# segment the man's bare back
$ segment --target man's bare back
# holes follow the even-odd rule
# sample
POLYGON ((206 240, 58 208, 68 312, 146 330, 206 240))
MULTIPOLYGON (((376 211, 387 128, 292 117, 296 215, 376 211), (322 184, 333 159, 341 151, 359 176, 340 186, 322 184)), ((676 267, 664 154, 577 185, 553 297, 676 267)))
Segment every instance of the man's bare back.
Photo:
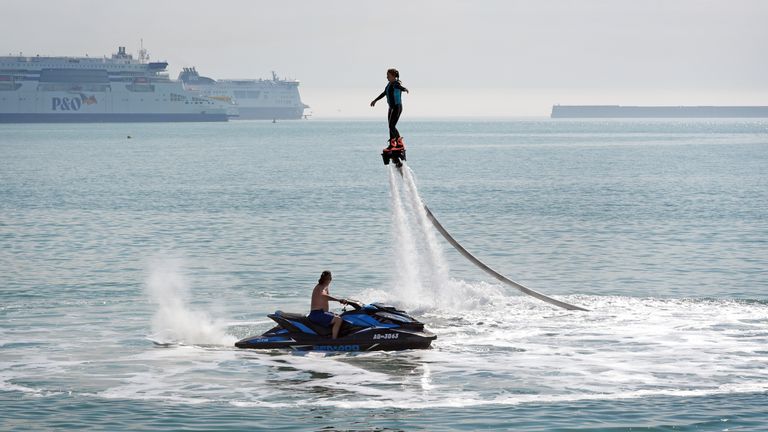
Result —
POLYGON ((342 319, 335 314, 329 312, 329 300, 337 301, 343 304, 347 304, 346 300, 332 297, 329 293, 329 286, 332 280, 331 272, 326 270, 322 273, 318 283, 313 290, 311 301, 311 310, 308 317, 313 323, 327 327, 332 325, 332 338, 336 339, 342 324, 342 319))
POLYGON ((311 299, 311 310, 316 310, 320 309, 324 311, 329 311, 329 301, 328 297, 329 295, 328 291, 329 283, 319 284, 314 287, 311 299))

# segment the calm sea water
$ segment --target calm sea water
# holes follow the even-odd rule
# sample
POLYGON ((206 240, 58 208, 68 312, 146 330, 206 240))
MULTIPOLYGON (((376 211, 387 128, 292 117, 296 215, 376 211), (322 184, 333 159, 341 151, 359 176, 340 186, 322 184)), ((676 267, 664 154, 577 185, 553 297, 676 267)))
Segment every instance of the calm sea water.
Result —
POLYGON ((384 121, 235 122, 219 124, 0 125, 0 430, 94 429, 99 430, 629 430, 768 430, 768 122, 759 120, 673 121, 408 121, 401 122, 421 196, 450 232, 468 249, 506 275, 557 298, 586 307, 590 312, 565 312, 497 284, 442 241, 442 258, 450 271, 440 286, 407 283, 400 269, 409 262, 425 273, 429 263, 401 254, 387 170, 378 155, 387 135, 384 121), (413 311, 439 337, 431 350, 388 353, 343 354, 260 352, 233 349, 233 340, 269 329, 267 314, 275 310, 306 311, 313 283, 324 268, 335 272, 332 293, 368 301, 386 301, 413 311))

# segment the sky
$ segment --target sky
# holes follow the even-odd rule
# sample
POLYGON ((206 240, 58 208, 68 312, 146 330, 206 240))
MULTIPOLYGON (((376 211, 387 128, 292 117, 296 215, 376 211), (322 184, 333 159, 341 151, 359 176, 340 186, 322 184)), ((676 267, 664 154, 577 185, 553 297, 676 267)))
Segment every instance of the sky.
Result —
POLYGON ((553 104, 694 105, 768 105, 768 0, 488 0, 484 1, 418 0, 395 2, 356 0, 207 1, 147 0, 116 1, 100 0, 0 0, 0 55, 104 56, 114 53, 120 45, 136 55, 142 40, 153 61, 168 61, 171 78, 175 78, 182 67, 195 66, 201 74, 215 78, 268 78, 273 70, 282 76, 299 80, 302 98, 314 118, 383 116, 386 104, 369 107, 370 101, 384 89, 386 68, 397 67, 410 94, 404 96, 405 115, 417 117, 498 117, 547 116, 553 104))

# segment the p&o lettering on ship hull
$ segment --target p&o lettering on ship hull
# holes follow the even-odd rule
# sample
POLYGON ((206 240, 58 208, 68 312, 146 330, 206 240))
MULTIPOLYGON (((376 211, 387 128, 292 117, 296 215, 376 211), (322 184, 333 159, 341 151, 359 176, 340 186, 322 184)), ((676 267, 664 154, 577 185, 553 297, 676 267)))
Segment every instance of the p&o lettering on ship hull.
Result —
POLYGON ((78 111, 82 105, 82 101, 80 97, 75 98, 63 97, 52 97, 52 111, 78 111))

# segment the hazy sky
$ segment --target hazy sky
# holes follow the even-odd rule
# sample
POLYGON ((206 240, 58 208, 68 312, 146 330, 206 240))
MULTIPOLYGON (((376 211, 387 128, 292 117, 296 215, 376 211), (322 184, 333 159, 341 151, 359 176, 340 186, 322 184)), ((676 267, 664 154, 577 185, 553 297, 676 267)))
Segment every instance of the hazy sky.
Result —
POLYGON ((604 103, 629 104, 768 104, 768 0, 663 0, 399 1, 214 1, 1 0, 0 5, 0 54, 51 55, 109 55, 121 44, 136 54, 141 37, 153 60, 167 60, 174 79, 182 66, 196 66, 201 74, 215 78, 253 78, 269 76, 271 70, 301 81, 301 96, 316 117, 383 115, 383 105, 372 110, 367 104, 384 88, 386 68, 398 67, 404 84, 413 91, 405 97, 405 116, 503 116, 548 115, 552 104, 604 103))

